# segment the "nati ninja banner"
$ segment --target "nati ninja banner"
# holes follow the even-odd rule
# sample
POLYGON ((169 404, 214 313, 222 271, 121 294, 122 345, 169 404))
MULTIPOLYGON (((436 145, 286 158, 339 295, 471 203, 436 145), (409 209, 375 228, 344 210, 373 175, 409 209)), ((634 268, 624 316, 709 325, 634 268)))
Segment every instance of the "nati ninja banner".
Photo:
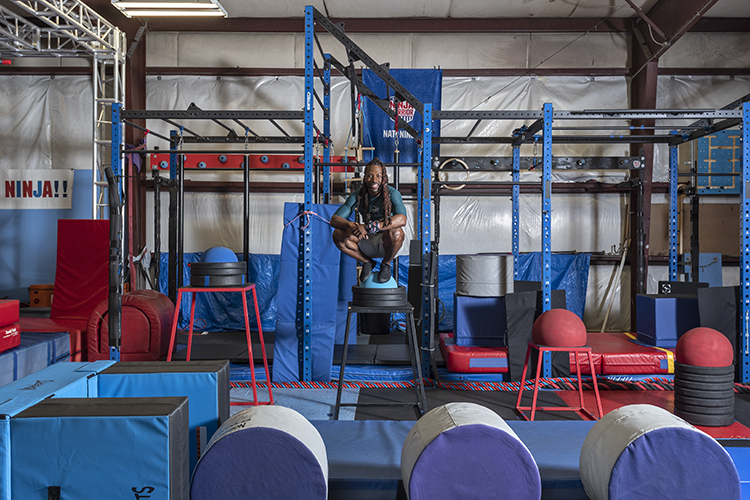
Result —
POLYGON ((72 209, 72 201, 74 170, 58 170, 36 169, 34 170, 0 170, 0 183, 3 187, 3 195, 0 199, 0 209, 72 209))

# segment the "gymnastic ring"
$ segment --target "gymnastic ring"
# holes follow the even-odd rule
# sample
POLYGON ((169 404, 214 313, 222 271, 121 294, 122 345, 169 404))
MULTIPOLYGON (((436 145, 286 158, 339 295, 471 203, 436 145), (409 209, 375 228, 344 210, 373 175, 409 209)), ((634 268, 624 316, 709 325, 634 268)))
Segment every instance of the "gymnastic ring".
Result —
MULTIPOLYGON (((461 165, 467 172, 467 176, 465 181, 468 181, 469 177, 469 168, 467 164, 462 160, 458 158, 451 158, 442 162, 438 168, 438 179, 440 179, 440 173, 445 165, 446 163, 455 161, 461 165)), ((448 189, 455 190, 459 190, 465 187, 467 184, 462 184, 458 186, 451 186, 447 184, 443 186, 448 189)))

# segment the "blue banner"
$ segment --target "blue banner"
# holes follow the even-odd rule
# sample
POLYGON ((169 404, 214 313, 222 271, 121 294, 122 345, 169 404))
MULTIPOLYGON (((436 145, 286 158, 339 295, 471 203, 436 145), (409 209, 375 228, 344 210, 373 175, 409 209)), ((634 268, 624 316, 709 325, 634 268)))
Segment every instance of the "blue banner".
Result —
MULTIPOLYGON (((374 151, 365 150, 365 158, 368 162, 374 155, 384 162, 393 162, 397 138, 401 164, 419 162, 417 143, 405 130, 396 130, 394 120, 369 99, 365 99, 363 107, 364 120, 363 141, 365 147, 375 147, 374 151)), ((441 109, 442 69, 392 69, 389 73, 394 78, 422 103, 432 103, 433 110, 441 109)), ((370 70, 364 69, 362 82, 380 98, 387 99, 394 97, 393 89, 387 88, 385 83, 370 70)), ((420 133, 423 129, 423 118, 412 106, 402 101, 398 106, 398 116, 420 133)), ((439 130, 439 122, 433 120, 433 130, 439 130)), ((391 100, 391 109, 396 106, 391 100)))

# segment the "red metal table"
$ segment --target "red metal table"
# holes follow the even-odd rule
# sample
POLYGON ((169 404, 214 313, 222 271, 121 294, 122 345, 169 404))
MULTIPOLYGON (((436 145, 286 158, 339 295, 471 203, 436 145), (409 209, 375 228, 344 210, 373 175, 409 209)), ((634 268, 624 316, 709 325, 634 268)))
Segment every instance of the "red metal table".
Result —
POLYGON ((533 342, 529 341, 516 404, 516 409, 524 419, 534 421, 536 410, 549 411, 579 411, 595 421, 603 415, 596 374, 591 352, 591 346, 578 346, 574 347, 566 346, 562 347, 539 345, 533 342), (575 359, 580 407, 537 407, 537 400, 542 362, 544 352, 554 352, 556 351, 566 351, 575 353, 575 359), (583 392, 579 357, 580 353, 586 353, 592 376, 592 384, 594 388, 598 414, 598 418, 584 407, 583 392), (521 401, 524 390, 524 386, 530 355, 534 348, 539 351, 531 406, 521 406, 521 401), (523 410, 530 410, 532 414, 528 418, 523 410))
POLYGON ((271 381, 257 299, 255 283, 249 283, 243 286, 187 287, 179 288, 177 297, 174 320, 172 325, 169 349, 167 361, 171 361, 179 317, 182 295, 187 292, 191 293, 191 302, 189 328, 186 361, 190 361, 194 323, 194 317, 197 293, 206 292, 241 292, 242 298, 245 330, 247 343, 253 397, 253 401, 243 402, 233 402, 232 405, 270 405, 274 404, 271 385, 271 381), (254 363, 246 293, 250 289, 252 292, 255 311, 269 396, 269 402, 259 402, 257 396, 257 387, 254 369, 254 363))

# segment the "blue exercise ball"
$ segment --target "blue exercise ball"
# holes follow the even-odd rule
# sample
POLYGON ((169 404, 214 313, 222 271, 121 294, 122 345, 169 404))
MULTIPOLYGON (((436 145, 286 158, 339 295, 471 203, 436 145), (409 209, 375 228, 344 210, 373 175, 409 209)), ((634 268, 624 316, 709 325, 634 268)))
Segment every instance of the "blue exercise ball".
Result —
POLYGON ((230 248, 219 246, 208 248, 198 260, 202 263, 215 263, 238 262, 236 254, 230 248))
POLYGON ((359 286, 363 288, 377 288, 381 289, 394 288, 398 288, 398 285, 392 275, 386 283, 381 283, 377 281, 377 272, 373 271, 365 280, 364 282, 361 282, 359 286))

